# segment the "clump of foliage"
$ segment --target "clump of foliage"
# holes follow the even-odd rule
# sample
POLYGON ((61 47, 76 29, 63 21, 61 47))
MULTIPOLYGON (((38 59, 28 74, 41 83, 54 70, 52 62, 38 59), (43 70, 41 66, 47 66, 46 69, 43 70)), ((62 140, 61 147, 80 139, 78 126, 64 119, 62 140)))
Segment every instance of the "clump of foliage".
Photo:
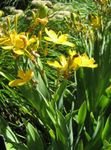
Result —
POLYGON ((106 150, 111 149, 111 131, 110 127, 111 119, 110 107, 111 101, 111 86, 110 82, 111 74, 111 48, 110 44, 111 38, 111 23, 110 18, 111 6, 110 1, 106 0, 90 1, 84 1, 80 2, 75 1, 64 3, 60 2, 52 3, 49 1, 37 1, 35 0, 29 3, 28 8, 24 11, 13 13, 9 15, 6 12, 0 11, 0 49, 1 57, 0 61, 1 67, 0 74, 1 84, 0 97, 1 113, 0 120, 1 128, 0 133, 4 136, 7 150, 45 150, 56 150, 60 149, 67 150, 84 150, 101 149, 106 150))

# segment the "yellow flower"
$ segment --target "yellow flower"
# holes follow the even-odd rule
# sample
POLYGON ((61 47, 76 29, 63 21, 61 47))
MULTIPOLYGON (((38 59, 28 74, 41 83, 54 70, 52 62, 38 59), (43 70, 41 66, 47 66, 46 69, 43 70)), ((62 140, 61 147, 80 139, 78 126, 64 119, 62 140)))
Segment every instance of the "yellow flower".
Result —
POLYGON ((51 62, 53 61, 47 61, 47 64, 53 67, 63 70, 67 70, 68 64, 68 63, 65 56, 63 55, 62 55, 58 58, 60 59, 58 63, 58 61, 51 62))
POLYGON ((60 44, 70 46, 70 47, 74 47, 75 45, 72 43, 68 41, 68 34, 62 34, 59 36, 52 30, 47 30, 47 28, 45 28, 45 31, 48 36, 49 37, 44 37, 45 40, 50 41, 56 44, 60 44))
POLYGON ((9 35, 9 37, 7 36, 2 38, 1 36, 0 41, 0 45, 4 45, 1 47, 6 50, 13 50, 14 53, 18 55, 20 55, 24 54, 25 50, 25 49, 27 45, 28 40, 24 33, 20 34, 17 34, 16 31, 12 31, 9 35))
POLYGON ((23 70, 19 70, 18 73, 17 77, 21 78, 20 79, 16 79, 12 81, 9 82, 9 86, 13 87, 14 86, 21 86, 25 84, 29 81, 31 80, 34 75, 34 72, 31 70, 26 71, 26 74, 23 70))
POLYGON ((48 22, 48 18, 46 17, 44 18, 37 18, 37 21, 43 25, 45 26, 48 22))
POLYGON ((73 60, 76 65, 77 63, 78 67, 84 67, 95 68, 99 65, 95 64, 95 60, 93 58, 89 58, 85 52, 84 54, 77 57, 73 60))
POLYGON ((38 45, 38 38, 36 36, 32 36, 30 39, 27 33, 26 35, 24 32, 18 34, 14 29, 13 31, 11 31, 6 35, 2 36, 0 39, 0 46, 2 46, 2 49, 7 50, 13 50, 13 52, 17 55, 22 55, 26 54, 29 58, 33 59, 35 58, 31 55, 30 50, 33 49, 33 50, 37 49, 38 45))
POLYGON ((74 62, 75 58, 77 58, 79 56, 77 52, 75 51, 71 51, 70 49, 69 53, 68 62, 69 70, 77 70, 78 66, 78 64, 74 62))
POLYGON ((91 15, 91 26, 94 28, 99 28, 101 25, 101 18, 98 16, 91 15))
POLYGON ((93 58, 89 58, 86 53, 85 53, 81 55, 77 53, 75 52, 77 51, 69 51, 69 57, 67 58, 63 55, 62 54, 59 58, 59 62, 57 61, 53 61, 55 62, 49 61, 47 62, 48 64, 49 65, 60 70, 60 71, 64 71, 62 72, 69 74, 70 71, 76 70, 81 67, 84 67, 95 68, 99 65, 95 64, 95 60, 93 58))
POLYGON ((34 22, 29 29, 28 32, 32 32, 36 27, 36 26, 40 24, 44 26, 48 23, 48 18, 47 17, 43 18, 35 18, 35 12, 34 15, 34 19, 35 21, 34 22))

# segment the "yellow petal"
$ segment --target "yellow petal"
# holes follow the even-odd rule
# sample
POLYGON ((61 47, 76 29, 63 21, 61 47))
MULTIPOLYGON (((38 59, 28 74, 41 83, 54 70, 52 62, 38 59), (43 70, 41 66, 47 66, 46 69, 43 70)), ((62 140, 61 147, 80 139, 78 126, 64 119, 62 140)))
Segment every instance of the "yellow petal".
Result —
POLYGON ((77 70, 79 66, 78 65, 78 64, 73 61, 72 62, 69 67, 69 69, 76 70, 77 70))
POLYGON ((60 35, 58 39, 58 43, 63 43, 67 41, 68 35, 69 34, 64 34, 60 35))
POLYGON ((61 44, 66 45, 72 47, 76 46, 72 43, 67 41, 68 37, 68 34, 63 34, 61 35, 60 35, 57 41, 57 44, 61 44))
POLYGON ((25 78, 25 73, 21 68, 19 71, 18 69, 18 73, 17 77, 21 77, 19 78, 23 79, 25 78))
POLYGON ((67 41, 62 43, 61 44, 72 47, 76 47, 74 46, 76 45, 70 42, 67 41))
POLYGON ((44 18, 40 19, 42 18, 37 18, 38 22, 42 24, 42 25, 46 25, 48 22, 48 18, 44 18))
POLYGON ((17 80, 12 80, 14 81, 9 82, 9 86, 11 87, 16 86, 21 86, 25 84, 27 82, 21 79, 15 79, 17 80))
POLYGON ((57 39, 57 35, 53 30, 49 30, 49 32, 46 27, 45 30, 45 31, 48 36, 54 41, 58 40, 57 39))
POLYGON ((8 37, 2 37, 4 38, 0 38, 0 45, 5 45, 10 44, 10 39, 6 38, 8 37))
POLYGON ((45 35, 44 39, 47 41, 52 41, 53 43, 53 41, 50 37, 46 37, 45 35))
POLYGON ((27 46, 27 40, 28 42, 26 35, 25 37, 25 33, 21 33, 17 34, 18 33, 14 30, 15 31, 11 31, 10 35, 9 39, 10 37, 11 44, 17 48, 23 48, 27 46))
POLYGON ((52 30, 50 30, 48 31, 46 27, 45 30, 46 34, 50 37, 44 37, 45 40, 54 42, 56 44, 60 44, 70 46, 70 47, 74 47, 75 45, 72 43, 67 41, 68 35, 69 34, 63 34, 58 37, 56 33, 52 30))
POLYGON ((77 66, 84 67, 95 68, 99 65, 93 63, 95 63, 95 60, 93 58, 89 58, 85 52, 83 55, 78 57, 79 58, 75 58, 75 62, 79 65, 77 66))
POLYGON ((76 65, 81 66, 82 63, 81 56, 77 56, 79 57, 74 58, 74 60, 73 60, 75 64, 78 64, 76 65))
POLYGON ((27 46, 28 42, 28 40, 26 36, 24 35, 19 35, 19 37, 22 41, 21 44, 21 48, 23 48, 27 46))
POLYGON ((98 16, 92 16, 91 25, 92 27, 97 28, 101 26, 101 18, 98 16))
POLYGON ((71 59, 71 64, 70 62, 71 65, 69 67, 74 70, 77 70, 79 66, 80 63, 81 65, 81 60, 79 56, 75 57, 71 59))
POLYGON ((28 46, 38 41, 38 38, 36 37, 31 37, 28 41, 28 46))
POLYGON ((13 51, 15 54, 19 55, 23 55, 25 51, 22 49, 18 49, 14 48, 13 51))
POLYGON ((19 70, 18 73, 17 77, 20 77, 22 79, 16 79, 10 82, 9 81, 9 86, 13 87, 14 86, 21 86, 25 84, 30 80, 31 80, 34 74, 35 73, 31 70, 29 70, 25 73, 23 70, 19 70))
POLYGON ((12 50, 13 48, 13 46, 2 46, 2 49, 7 50, 12 50))
POLYGON ((56 68, 62 68, 62 67, 59 62, 55 61, 53 62, 51 61, 47 61, 47 64, 56 68))
POLYGON ((10 34, 10 39, 12 44, 15 42, 17 34, 16 31, 12 31, 10 34))
POLYGON ((27 82, 27 81, 31 80, 34 75, 33 69, 32 71, 31 69, 26 72, 24 80, 27 82))
POLYGON ((17 48, 21 48, 22 50, 25 46, 25 44, 23 40, 24 39, 19 38, 21 37, 16 37, 15 42, 12 44, 17 48))
POLYGON ((73 51, 69 50, 69 55, 72 57, 77 54, 76 51, 73 51))
POLYGON ((67 63, 66 59, 64 55, 61 55, 60 58, 60 62, 62 66, 68 65, 67 64, 67 63))

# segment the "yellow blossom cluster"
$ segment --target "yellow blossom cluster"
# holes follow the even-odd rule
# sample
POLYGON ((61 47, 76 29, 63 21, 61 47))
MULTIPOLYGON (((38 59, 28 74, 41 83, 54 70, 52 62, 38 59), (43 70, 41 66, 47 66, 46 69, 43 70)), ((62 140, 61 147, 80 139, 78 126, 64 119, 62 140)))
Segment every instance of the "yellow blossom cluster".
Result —
POLYGON ((25 72, 23 70, 19 70, 18 73, 17 77, 19 78, 14 80, 13 80, 9 82, 9 86, 13 87, 16 86, 21 86, 25 84, 29 81, 31 80, 34 75, 34 73, 31 69, 25 72))
POLYGON ((28 36, 29 35, 24 32, 20 33, 18 33, 14 30, 12 30, 10 31, 6 34, 0 37, 0 47, 1 45, 2 49, 7 50, 11 50, 17 55, 23 55, 25 54, 32 58, 34 57, 32 56, 31 55, 31 54, 29 50, 29 47, 33 45, 35 46, 35 44, 37 48, 38 44, 38 38, 36 36, 32 36, 30 39, 28 36))
MULTIPOLYGON (((35 56, 34 58, 33 52, 35 49, 36 51, 39 46, 39 42, 41 38, 37 37, 36 35, 32 35, 28 32, 22 32, 18 33, 16 29, 12 29, 14 30, 8 30, 8 31, 1 34, 0 39, 0 47, 4 50, 12 51, 12 52, 18 56, 21 55, 26 55, 32 60, 34 60, 35 56)), ((97 68, 97 64, 95 64, 95 60, 93 58, 89 58, 86 53, 85 53, 81 55, 75 51, 69 51, 69 55, 67 58, 64 54, 59 57, 59 61, 48 61, 47 64, 55 68, 59 69, 59 71, 63 72, 64 76, 65 74, 67 78, 71 71, 74 71, 81 67, 97 68)), ((56 45, 64 45, 73 48, 75 47, 75 44, 68 41, 68 34, 56 33, 56 32, 52 30, 48 30, 47 28, 44 28, 47 36, 44 36, 44 39, 49 42, 53 42, 56 45)), ((34 74, 33 70, 29 69, 29 70, 25 72, 21 69, 19 70, 18 71, 18 76, 17 74, 18 79, 13 80, 9 82, 9 86, 13 87, 14 86, 21 86, 25 84, 29 81, 31 80, 34 75, 34 74)), ((43 18, 43 19, 38 18, 37 21, 39 23, 43 24, 44 26, 46 25, 48 21, 47 18, 43 18)), ((92 23, 92 25, 97 27, 99 23, 99 22, 98 18, 93 18, 92 23)))
POLYGON ((52 42, 56 44, 66 45, 67 46, 73 47, 76 46, 72 43, 68 41, 68 34, 63 34, 59 35, 55 33, 56 32, 52 30, 48 30, 46 27, 45 30, 45 31, 48 36, 49 37, 45 36, 44 38, 47 42, 48 41, 52 42))
POLYGON ((75 51, 69 51, 69 56, 67 58, 63 55, 62 54, 59 58, 59 62, 57 61, 47 61, 47 64, 62 71, 64 73, 66 74, 64 75, 68 75, 71 70, 75 70, 74 71, 81 67, 95 68, 99 65, 95 64, 95 60, 93 58, 89 58, 86 53, 85 53, 81 55, 79 54, 75 51))

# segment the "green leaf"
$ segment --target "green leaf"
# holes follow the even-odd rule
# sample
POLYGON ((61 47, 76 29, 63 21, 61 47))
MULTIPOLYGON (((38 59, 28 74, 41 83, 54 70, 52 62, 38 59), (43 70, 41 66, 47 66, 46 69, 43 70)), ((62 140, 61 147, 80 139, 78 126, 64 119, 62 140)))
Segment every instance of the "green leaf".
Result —
POLYGON ((103 130, 104 125, 103 127, 104 123, 104 118, 99 116, 98 117, 98 118, 94 132, 92 137, 93 143, 93 145, 98 145, 98 143, 101 139, 101 135, 103 130))
POLYGON ((50 135, 52 138, 53 139, 55 140, 55 134, 53 130, 51 128, 49 131, 50 135))
POLYGON ((6 146, 7 150, 16 150, 13 145, 14 144, 8 143, 6 143, 6 146))
POLYGON ((79 124, 83 124, 85 120, 87 111, 86 105, 86 101, 85 103, 84 101, 80 108, 78 112, 78 122, 79 124))
POLYGON ((38 74, 36 78, 37 82, 38 80, 38 85, 37 86, 39 90, 43 95, 45 98, 49 100, 50 98, 49 92, 46 86, 46 84, 43 80, 43 76, 42 78, 41 75, 38 71, 38 74))
POLYGON ((111 135, 111 113, 107 119, 106 124, 105 122, 105 126, 102 133, 102 140, 108 139, 111 135))
POLYGON ((67 142, 69 142, 68 139, 69 135, 67 125, 67 123, 64 116, 63 115, 60 111, 57 111, 57 121, 55 126, 56 130, 57 138, 59 140, 65 145, 66 145, 67 148, 70 143, 67 142))
POLYGON ((40 91, 45 98, 45 99, 49 100, 50 98, 50 94, 48 88, 48 83, 44 69, 41 62, 39 58, 37 58, 37 62, 38 64, 36 67, 31 61, 30 64, 29 63, 31 69, 33 69, 34 73, 35 82, 36 80, 37 84, 34 86, 36 86, 36 90, 37 88, 39 92, 40 91))
POLYGON ((19 142, 16 136, 9 126, 7 126, 6 131, 6 137, 13 142, 18 143, 19 142))
POLYGON ((74 137, 73 132, 73 121, 72 120, 73 114, 74 110, 73 112, 74 108, 74 104, 72 101, 72 107, 70 113, 69 113, 65 116, 65 120, 67 124, 68 132, 68 138, 69 148, 72 150, 73 150, 73 144, 74 140, 73 135, 74 137))
POLYGON ((59 149, 63 150, 64 148, 62 144, 55 141, 52 141, 51 145, 49 146, 47 150, 59 150, 59 149))
POLYGON ((28 123, 26 129, 27 127, 27 145, 29 150, 44 150, 43 145, 43 143, 38 132, 37 131, 30 123, 28 123))
POLYGON ((84 133, 87 140, 89 142, 91 139, 90 135, 86 132, 88 131, 85 131, 84 133))
POLYGON ((99 105, 102 109, 102 110, 106 108, 107 107, 109 103, 109 99, 106 95, 102 95, 100 99, 100 101, 99 105))
POLYGON ((27 86, 23 86, 22 88, 21 86, 21 91, 23 95, 26 99, 28 99, 32 106, 33 107, 38 111, 40 111, 41 107, 42 99, 40 95, 37 90, 31 87, 27 86))
POLYGON ((56 122, 56 117, 55 112, 51 105, 49 105, 46 109, 46 111, 49 117, 55 126, 56 122))
POLYGON ((111 150, 111 143, 109 143, 106 139, 103 144, 102 150, 111 150))
POLYGON ((0 75, 4 77, 5 78, 10 81, 12 78, 9 74, 3 73, 5 72, 0 71, 0 75))
POLYGON ((55 100, 58 104, 58 109, 61 109, 63 106, 63 96, 67 85, 67 81, 65 79, 65 81, 61 83, 60 87, 58 89, 55 93, 54 98, 54 102, 55 100))
POLYGON ((81 139, 78 144, 77 150, 83 150, 83 141, 81 139))
POLYGON ((6 145, 7 150, 28 150, 28 148, 26 147, 27 146, 22 143, 11 143, 7 142, 6 145))

